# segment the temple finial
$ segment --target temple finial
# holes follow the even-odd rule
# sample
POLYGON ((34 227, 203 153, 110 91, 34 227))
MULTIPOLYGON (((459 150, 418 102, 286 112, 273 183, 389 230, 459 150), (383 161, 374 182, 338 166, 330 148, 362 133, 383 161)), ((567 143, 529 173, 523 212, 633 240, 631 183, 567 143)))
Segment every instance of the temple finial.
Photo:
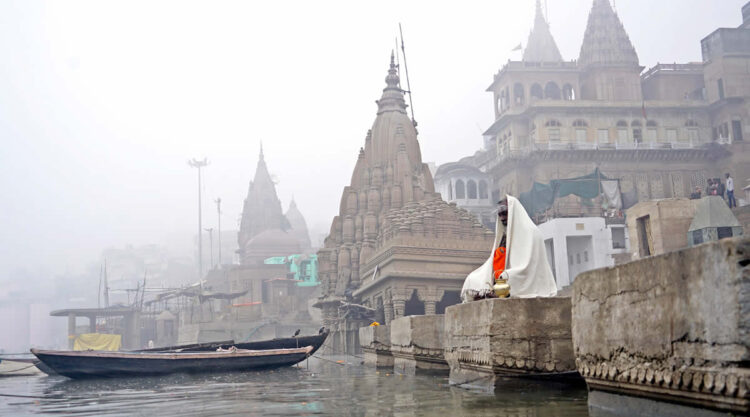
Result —
POLYGON ((264 156, 262 140, 260 142, 260 147, 259 160, 262 161, 264 160, 264 156))

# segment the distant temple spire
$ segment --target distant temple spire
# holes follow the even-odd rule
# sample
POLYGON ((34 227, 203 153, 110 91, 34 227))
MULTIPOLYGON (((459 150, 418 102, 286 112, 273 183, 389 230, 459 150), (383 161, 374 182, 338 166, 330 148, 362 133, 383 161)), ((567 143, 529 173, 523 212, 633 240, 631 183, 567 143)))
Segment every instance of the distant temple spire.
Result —
POLYGON ((529 36, 526 49, 524 50, 523 61, 532 62, 559 62, 563 60, 559 50, 549 29, 549 25, 542 12, 541 1, 536 0, 536 12, 534 26, 529 36))
POLYGON ((578 61, 580 66, 599 65, 615 65, 638 66, 639 62, 637 54, 619 18, 612 8, 609 0, 594 0, 590 13, 578 61))

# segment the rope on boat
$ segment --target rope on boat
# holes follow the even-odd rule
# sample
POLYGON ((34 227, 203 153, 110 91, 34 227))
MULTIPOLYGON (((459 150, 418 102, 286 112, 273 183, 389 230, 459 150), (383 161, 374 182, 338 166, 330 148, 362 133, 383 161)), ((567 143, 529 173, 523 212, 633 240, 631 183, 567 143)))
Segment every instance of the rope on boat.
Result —
POLYGON ((24 398, 44 399, 48 399, 51 397, 37 396, 22 395, 16 394, 8 394, 0 393, 0 397, 5 397, 24 398))

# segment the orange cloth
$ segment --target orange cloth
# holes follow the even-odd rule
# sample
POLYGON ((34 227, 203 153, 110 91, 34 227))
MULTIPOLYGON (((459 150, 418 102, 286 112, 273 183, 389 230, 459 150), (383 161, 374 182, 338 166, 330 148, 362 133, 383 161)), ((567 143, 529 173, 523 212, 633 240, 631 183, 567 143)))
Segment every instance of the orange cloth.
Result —
POLYGON ((506 256, 506 249, 504 246, 500 246, 495 250, 493 258, 493 276, 496 281, 505 270, 506 256))

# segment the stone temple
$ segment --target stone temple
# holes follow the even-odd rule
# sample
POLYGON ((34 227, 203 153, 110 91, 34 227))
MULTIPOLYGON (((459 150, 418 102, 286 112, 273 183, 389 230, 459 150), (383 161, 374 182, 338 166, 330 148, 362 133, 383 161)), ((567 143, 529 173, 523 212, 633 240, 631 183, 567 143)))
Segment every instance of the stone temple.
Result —
POLYGON ((384 323, 406 315, 443 313, 445 307, 460 302, 459 293, 465 276, 485 260, 493 242, 493 233, 485 228, 468 212, 444 201, 435 191, 432 175, 427 165, 423 163, 415 125, 408 116, 397 68, 392 55, 385 88, 377 106, 377 115, 359 153, 350 184, 343 189, 339 213, 332 221, 330 232, 318 254, 322 291, 316 306, 322 309, 324 324, 332 330, 331 347, 336 351, 358 352, 358 328, 374 319, 384 323), (352 306, 373 313, 366 318, 352 313, 352 306))

